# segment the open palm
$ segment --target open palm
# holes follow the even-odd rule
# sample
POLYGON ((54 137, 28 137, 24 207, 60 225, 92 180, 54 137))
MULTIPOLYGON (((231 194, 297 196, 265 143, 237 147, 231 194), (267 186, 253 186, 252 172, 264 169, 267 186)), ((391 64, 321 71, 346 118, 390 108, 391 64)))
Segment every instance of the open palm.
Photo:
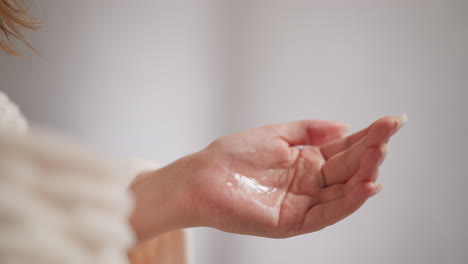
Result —
POLYGON ((380 186, 375 184, 379 166, 385 153, 385 145, 391 136, 405 121, 405 116, 381 118, 365 129, 346 137, 342 137, 346 129, 343 125, 334 122, 310 120, 262 127, 220 138, 198 154, 204 164, 193 174, 192 183, 197 192, 195 202, 199 210, 200 224, 213 227, 230 232, 270 237, 287 237, 319 230, 344 218, 356 210, 371 196, 379 191, 380 186))

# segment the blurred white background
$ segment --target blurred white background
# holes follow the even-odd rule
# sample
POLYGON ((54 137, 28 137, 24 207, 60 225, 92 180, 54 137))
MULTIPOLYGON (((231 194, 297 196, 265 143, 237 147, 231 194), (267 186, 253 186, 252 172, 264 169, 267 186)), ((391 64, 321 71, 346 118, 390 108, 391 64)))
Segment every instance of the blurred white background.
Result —
POLYGON ((278 240, 229 234, 206 228, 189 229, 189 255, 191 264, 271 263, 468 263, 468 201, 467 197, 468 115, 468 1, 394 1, 291 1, 158 1, 154 0, 114 1, 81 1, 33 0, 33 14, 47 24, 43 29, 30 35, 31 44, 42 53, 40 57, 27 50, 23 59, 0 54, 0 89, 6 91, 33 122, 58 129, 116 155, 149 157, 166 163, 204 147, 218 136, 260 125, 302 119, 331 119, 351 124, 354 132, 381 116, 408 113, 409 123, 391 141, 388 156, 379 178, 385 185, 383 192, 370 200, 354 215, 337 224, 319 232, 288 239, 278 240))

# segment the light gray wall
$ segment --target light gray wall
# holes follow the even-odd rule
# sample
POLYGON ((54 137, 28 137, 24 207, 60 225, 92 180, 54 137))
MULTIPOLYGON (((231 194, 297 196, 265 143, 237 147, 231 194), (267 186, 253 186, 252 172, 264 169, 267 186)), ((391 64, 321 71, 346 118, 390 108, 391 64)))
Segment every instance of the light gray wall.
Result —
POLYGON ((34 4, 34 12, 48 24, 45 28, 31 36, 32 44, 43 53, 41 57, 29 53, 22 59, 0 55, 0 87, 19 103, 27 116, 35 122, 56 128, 118 155, 140 155, 168 162, 203 147, 218 135, 269 123, 308 118, 331 119, 350 123, 355 131, 382 115, 408 113, 409 123, 391 141, 388 156, 379 178, 385 185, 383 192, 364 205, 356 214, 337 224, 319 232, 285 240, 276 240, 228 234, 204 228, 190 229, 190 259, 193 264, 216 263, 468 263, 468 202, 466 197, 468 150, 467 101, 468 65, 468 1, 463 1, 156 1, 67 1, 37 0, 34 4))

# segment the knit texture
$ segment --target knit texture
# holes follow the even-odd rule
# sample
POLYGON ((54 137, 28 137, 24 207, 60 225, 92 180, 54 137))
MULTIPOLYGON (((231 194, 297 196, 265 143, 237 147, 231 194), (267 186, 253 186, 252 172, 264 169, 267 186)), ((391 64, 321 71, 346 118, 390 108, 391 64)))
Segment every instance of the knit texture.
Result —
POLYGON ((0 132, 5 131, 10 131, 18 133, 24 133, 28 130, 28 125, 25 118, 14 103, 10 101, 6 94, 0 91, 0 132))
POLYGON ((93 149, 53 133, 34 130, 26 133, 27 123, 16 107, 3 95, 0 99, 0 107, 3 111, 0 117, 1 130, 0 137, 0 263, 17 264, 23 263, 50 264, 75 263, 98 264, 114 264, 127 263, 126 251, 133 243, 134 235, 128 223, 128 219, 132 206, 132 198, 127 186, 133 176, 127 162, 111 159, 97 154, 93 149))

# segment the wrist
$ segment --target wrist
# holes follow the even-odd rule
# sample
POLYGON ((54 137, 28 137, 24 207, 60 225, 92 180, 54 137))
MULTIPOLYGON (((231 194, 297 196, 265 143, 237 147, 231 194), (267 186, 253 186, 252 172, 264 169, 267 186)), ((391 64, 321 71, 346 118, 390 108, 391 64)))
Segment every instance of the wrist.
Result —
POLYGON ((133 212, 130 218, 130 223, 134 230, 138 242, 143 241, 162 234, 172 230, 194 226, 196 222, 195 219, 195 212, 191 202, 191 195, 190 186, 187 180, 189 176, 191 164, 191 154, 166 166, 159 169, 146 172, 139 174, 131 185, 130 188, 134 195, 135 203, 133 212))

